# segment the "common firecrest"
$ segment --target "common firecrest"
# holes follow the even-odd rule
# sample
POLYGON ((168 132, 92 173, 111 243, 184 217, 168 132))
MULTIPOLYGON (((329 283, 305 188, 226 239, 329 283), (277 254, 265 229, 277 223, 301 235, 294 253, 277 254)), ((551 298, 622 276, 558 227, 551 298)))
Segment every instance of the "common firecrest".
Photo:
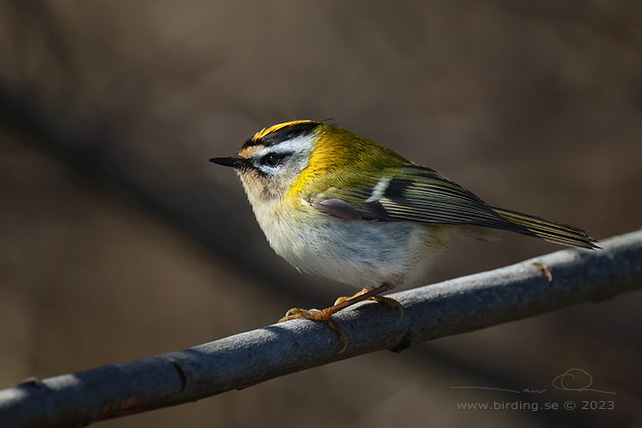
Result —
POLYGON ((474 194, 429 168, 413 163, 391 150, 370 140, 336 126, 308 120, 300 120, 279 124, 262 130, 245 142, 237 156, 209 159, 215 163, 234 168, 239 176, 259 224, 274 251, 299 270, 364 289, 351 298, 340 298, 332 307, 321 310, 291 309, 282 320, 297 318, 322 319, 331 323, 330 316, 339 310, 366 298, 396 303, 380 295, 396 287, 411 287, 424 284, 429 266, 437 253, 445 247, 452 236, 458 233, 468 233, 479 227, 507 230, 542 239, 557 244, 587 248, 598 248, 593 238, 584 231, 569 225, 488 205, 474 194))

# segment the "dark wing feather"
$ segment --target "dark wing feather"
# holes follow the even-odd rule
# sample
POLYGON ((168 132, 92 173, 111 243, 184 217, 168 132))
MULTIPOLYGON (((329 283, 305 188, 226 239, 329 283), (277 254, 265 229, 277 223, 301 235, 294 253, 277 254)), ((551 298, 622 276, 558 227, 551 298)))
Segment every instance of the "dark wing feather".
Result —
MULTIPOLYGON (((339 177, 326 177, 327 191, 312 196, 310 203, 324 206, 324 201, 330 200, 330 208, 340 208, 338 217, 347 218, 388 221, 405 220, 444 225, 471 225, 506 230, 540 238, 552 242, 564 245, 597 248, 596 241, 583 230, 566 224, 512 211, 489 206, 474 194, 429 168, 409 164, 398 168, 384 169, 378 177, 367 175, 363 172, 352 175, 343 174, 339 177), (346 210, 346 205, 353 207, 346 210), (345 202, 341 205, 337 200, 345 202)), ((322 211, 332 215, 331 211, 326 207, 322 211)))
POLYGON ((457 184, 447 179, 431 169, 413 165, 401 168, 402 173, 391 180, 379 202, 392 218, 442 224, 471 224, 489 227, 505 226, 507 222, 500 217, 478 197, 457 184))
POLYGON ((363 219, 378 220, 409 220, 434 224, 467 225, 475 225, 523 232, 523 228, 504 219, 496 213, 477 196, 431 169, 410 164, 390 171, 390 175, 382 174, 379 181, 373 177, 366 177, 361 173, 350 180, 351 177, 342 176, 340 185, 330 186, 328 190, 316 196, 313 202, 318 203, 328 199, 340 199, 352 205, 363 219))

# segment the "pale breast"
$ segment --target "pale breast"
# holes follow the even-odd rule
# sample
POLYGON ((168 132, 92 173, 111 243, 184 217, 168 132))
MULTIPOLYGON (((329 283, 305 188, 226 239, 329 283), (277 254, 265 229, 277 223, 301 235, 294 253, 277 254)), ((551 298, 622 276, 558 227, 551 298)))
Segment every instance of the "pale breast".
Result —
POLYGON ((302 272, 316 274, 334 281, 345 283, 359 288, 377 286, 385 282, 395 286, 419 286, 425 278, 435 255, 444 247, 446 235, 442 227, 404 221, 392 222, 341 219, 326 215, 314 214, 313 220, 308 218, 308 214, 299 212, 296 219, 291 216, 283 216, 273 212, 271 216, 265 216, 259 223, 264 231, 271 246, 278 254, 302 272))

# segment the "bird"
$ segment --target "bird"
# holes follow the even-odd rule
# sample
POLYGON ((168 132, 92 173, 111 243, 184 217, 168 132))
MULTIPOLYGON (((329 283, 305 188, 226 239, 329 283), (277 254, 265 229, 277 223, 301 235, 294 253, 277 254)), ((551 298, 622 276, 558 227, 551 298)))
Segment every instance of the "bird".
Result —
POLYGON ((496 229, 514 232, 562 245, 590 249, 599 248, 596 240, 583 230, 567 224, 489 205, 473 193, 430 168, 410 161, 389 148, 335 125, 311 120, 295 120, 264 128, 245 141, 236 156, 211 158, 211 162, 234 169, 239 177, 255 216, 273 250, 301 272, 312 274, 362 289, 351 297, 339 297, 333 306, 320 310, 291 308, 280 321, 302 318, 325 321, 346 341, 345 335, 330 316, 362 300, 373 299, 404 310, 399 303, 382 295, 393 289, 425 285, 434 258, 458 235, 483 235, 480 230, 496 229))

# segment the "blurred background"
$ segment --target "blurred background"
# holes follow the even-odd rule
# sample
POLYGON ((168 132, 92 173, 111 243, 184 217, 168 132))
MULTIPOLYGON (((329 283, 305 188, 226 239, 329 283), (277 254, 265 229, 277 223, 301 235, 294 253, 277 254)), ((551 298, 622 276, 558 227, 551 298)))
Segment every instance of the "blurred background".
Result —
MULTIPOLYGON (((233 172, 207 162, 208 157, 234 155, 246 138, 267 125, 294 119, 327 120, 388 146, 405 156, 433 168, 481 196, 488 203, 571 223, 602 239, 641 228, 642 203, 642 3, 635 0, 540 2, 443 0, 352 3, 341 1, 91 1, 40 2, 30 1, 0 3, 0 388, 11 387, 28 376, 48 377, 177 350, 276 322, 289 307, 321 307, 354 290, 299 274, 270 250, 233 172)), ((98 427, 308 426, 369 427, 392 426, 550 426, 555 424, 642 426, 642 295, 639 291, 594 304, 586 303, 529 319, 418 345, 402 353, 381 352, 317 368, 181 406, 99 423, 98 427), (458 410, 461 402, 559 402, 569 400, 614 400, 616 409, 596 411, 458 410), (552 380, 572 367, 591 373, 593 388, 617 394, 556 392, 552 380), (526 396, 487 390, 460 390, 452 386, 479 386, 509 389, 547 389, 545 393, 526 396)), ((500 267, 561 248, 526 237, 506 235, 501 242, 458 242, 435 266, 434 281, 500 267)))

